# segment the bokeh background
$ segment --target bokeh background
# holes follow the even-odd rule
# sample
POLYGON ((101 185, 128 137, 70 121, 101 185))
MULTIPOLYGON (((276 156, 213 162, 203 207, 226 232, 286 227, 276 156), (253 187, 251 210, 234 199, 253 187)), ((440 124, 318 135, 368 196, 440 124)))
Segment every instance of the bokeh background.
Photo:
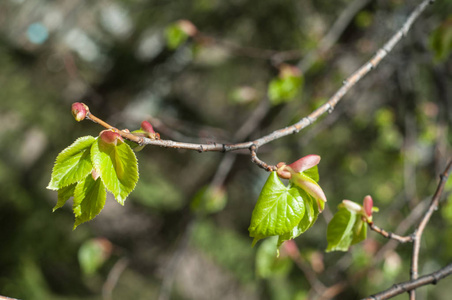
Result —
MULTIPOLYGON (((411 245, 396 245, 375 234, 346 253, 325 253, 327 221, 343 198, 359 202, 369 193, 381 210, 373 219, 386 230, 404 233, 412 229, 424 204, 432 196, 451 150, 452 91, 451 24, 452 1, 446 0, 432 4, 383 63, 349 92, 334 111, 300 133, 273 142, 259 149, 260 158, 272 164, 282 161, 291 162, 312 152, 321 155, 320 182, 328 198, 328 208, 313 228, 295 240, 301 255, 295 261, 286 254, 292 249, 282 248, 280 258, 275 259, 274 239, 263 240, 253 248, 247 231, 253 207, 268 173, 251 163, 247 152, 230 155, 148 147, 138 153, 140 181, 122 208, 111 196, 100 216, 74 230, 71 203, 52 214, 58 193, 46 190, 56 155, 80 136, 97 135, 103 128, 88 121, 76 123, 70 113, 71 104, 79 100, 87 104, 93 113, 119 128, 137 129, 142 120, 149 120, 164 139, 193 142, 238 142, 255 138, 296 122, 320 105, 342 85, 342 81, 367 60, 400 27, 419 1, 408 1, 216 0, 173 1, 151 0, 54 1, 1 0, 0 7, 0 295, 26 299, 318 299, 307 278, 314 274, 324 285, 340 287, 335 299, 357 299, 408 279, 411 245), (298 68, 302 74, 281 101, 268 98, 269 83, 277 79, 284 62, 298 68), (201 32, 194 37, 187 37, 177 20, 190 20, 201 32), (332 28, 336 36, 325 38, 332 28)), ((452 260, 452 202, 447 200, 428 225, 421 245, 420 274, 436 270, 452 260)), ((417 299, 447 299, 452 292, 450 277, 436 285, 419 289, 417 299)), ((444 198, 451 193, 450 182, 444 198)))

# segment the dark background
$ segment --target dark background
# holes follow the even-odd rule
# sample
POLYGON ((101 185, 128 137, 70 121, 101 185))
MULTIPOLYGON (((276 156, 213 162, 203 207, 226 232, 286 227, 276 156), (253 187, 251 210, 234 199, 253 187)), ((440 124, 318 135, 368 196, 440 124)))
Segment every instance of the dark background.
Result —
MULTIPOLYGON (((166 47, 165 28, 180 19, 189 19, 204 34, 235 45, 260 49, 295 50, 295 58, 285 62, 300 65, 309 53, 316 50, 339 15, 350 7, 351 1, 234 0, 158 1, 147 0, 63 1, 44 1, 3 0, 0 7, 0 295, 25 299, 109 299, 107 276, 120 275, 112 294, 113 299, 300 299, 312 299, 312 291, 304 273, 282 253, 280 259, 274 263, 271 245, 265 240, 253 248, 247 231, 253 207, 268 173, 251 163, 247 152, 239 153, 219 186, 227 197, 226 204, 214 196, 214 210, 195 213, 189 208, 194 195, 215 178, 225 154, 148 147, 138 153, 140 181, 122 208, 110 195, 104 209, 98 217, 72 231, 73 217, 70 204, 52 214, 58 193, 46 189, 56 155, 80 136, 98 134, 103 128, 88 121, 76 123, 70 113, 71 103, 78 101, 86 103, 94 114, 119 128, 137 129, 142 120, 150 120, 163 138, 193 142, 241 142, 233 139, 239 128, 260 108, 265 116, 252 123, 246 141, 294 123, 323 103, 342 85, 342 81, 370 58, 403 23, 419 1, 369 1, 351 19, 337 41, 303 70, 304 86, 292 102, 271 106, 265 96, 268 84, 279 72, 275 63, 221 43, 203 44, 188 40, 174 51, 166 47), (94 238, 102 238, 104 249, 113 249, 105 262, 92 274, 84 274, 79 263, 79 250, 94 238), (249 100, 235 96, 244 86, 253 93, 249 100)), ((296 240, 304 262, 316 271, 316 275, 327 287, 343 280, 348 284, 337 299, 356 299, 389 287, 394 283, 409 279, 411 245, 382 248, 388 241, 370 232, 367 240, 345 253, 326 253, 326 222, 343 198, 360 202, 369 193, 381 211, 373 217, 377 225, 391 231, 412 221, 408 217, 417 205, 432 195, 450 153, 452 104, 451 61, 449 53, 441 54, 441 30, 450 30, 451 1, 436 1, 420 18, 409 33, 380 65, 352 89, 334 111, 300 133, 272 142, 259 150, 260 158, 269 163, 290 162, 310 153, 321 155, 320 184, 327 195, 329 208, 311 229, 296 240)), ((433 217, 423 237, 420 260, 420 274, 430 273, 452 260, 452 205, 445 204, 433 217)), ((446 299, 452 291, 448 277, 436 286, 422 287, 417 299, 446 299)))

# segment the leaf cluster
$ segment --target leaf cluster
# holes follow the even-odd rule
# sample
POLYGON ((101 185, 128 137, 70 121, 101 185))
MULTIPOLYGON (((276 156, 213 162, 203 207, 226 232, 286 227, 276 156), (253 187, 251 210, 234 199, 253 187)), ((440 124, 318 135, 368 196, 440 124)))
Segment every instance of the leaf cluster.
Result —
POLYGON ((69 198, 73 197, 73 210, 75 217, 74 229, 82 223, 91 220, 98 215, 105 205, 107 190, 112 193, 118 202, 123 205, 126 198, 134 188, 138 180, 138 167, 136 157, 129 145, 122 142, 115 144, 106 143, 100 138, 95 138, 91 136, 86 136, 78 139, 71 145, 62 151, 57 157, 52 173, 51 179, 47 188, 58 191, 58 201, 53 210, 54 211, 63 206, 69 198))

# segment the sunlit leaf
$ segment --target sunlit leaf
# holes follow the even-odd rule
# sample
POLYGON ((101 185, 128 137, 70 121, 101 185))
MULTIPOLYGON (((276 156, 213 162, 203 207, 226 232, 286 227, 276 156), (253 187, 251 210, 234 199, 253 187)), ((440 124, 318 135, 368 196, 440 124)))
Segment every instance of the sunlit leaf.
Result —
POLYGON ((317 202, 313 197, 308 194, 303 190, 299 188, 299 192, 303 200, 305 208, 305 213, 302 218, 300 222, 289 232, 285 234, 279 236, 277 247, 281 246, 283 242, 297 237, 313 226, 316 221, 319 214, 319 210, 317 202))
POLYGON ((85 179, 78 183, 76 187, 75 186, 73 205, 73 211, 76 217, 74 225, 74 229, 80 224, 84 222, 92 220, 96 216, 100 213, 105 204, 106 198, 106 191, 104 186, 100 178, 94 180, 92 176, 88 175, 85 179))
POLYGON ((118 202, 123 205, 126 198, 134 188, 138 180, 138 169, 137 160, 134 153, 126 143, 119 143, 116 145, 103 143, 100 138, 92 145, 91 152, 91 159, 95 169, 100 175, 100 177, 105 186, 115 197, 118 202))
POLYGON ((351 245, 357 244, 358 243, 366 239, 367 235, 367 223, 366 223, 358 216, 355 222, 353 230, 353 241, 352 239, 351 245))
POLYGON ((312 179, 317 182, 319 181, 319 176, 318 167, 317 165, 313 167, 302 172, 304 173, 304 174, 312 179))
POLYGON ((74 195, 74 191, 76 186, 76 184, 71 184, 71 185, 61 188, 58 191, 58 199, 57 203, 53 209, 53 212, 57 211, 56 210, 64 205, 68 199, 74 195))
POLYGON ((328 225, 327 232, 327 240, 328 244, 326 252, 335 251, 347 251, 351 244, 353 239, 353 228, 355 223, 356 217, 356 213, 351 212, 345 208, 340 208, 334 216, 328 225))
POLYGON ((252 214, 251 223, 249 228, 250 236, 255 238, 255 242, 259 239, 270 236, 277 235, 281 235, 291 231, 301 220, 305 212, 303 201, 296 187, 286 187, 280 180, 275 172, 272 172, 269 177, 262 190, 252 214))
POLYGON ((293 100, 296 95, 300 92, 303 82, 303 76, 287 76, 283 78, 279 77, 272 80, 269 85, 268 90, 268 95, 270 100, 273 105, 275 105, 293 100))
POLYGON ((53 190, 57 190, 77 182, 83 179, 92 171, 92 166, 90 156, 90 149, 95 140, 95 138, 91 136, 86 136, 78 139, 71 145, 62 151, 57 157, 52 173, 51 180, 47 188, 53 190))

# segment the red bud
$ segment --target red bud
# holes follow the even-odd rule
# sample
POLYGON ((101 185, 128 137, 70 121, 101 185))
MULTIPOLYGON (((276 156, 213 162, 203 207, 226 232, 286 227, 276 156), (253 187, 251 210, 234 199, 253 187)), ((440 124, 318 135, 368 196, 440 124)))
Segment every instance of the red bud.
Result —
POLYGON ((363 206, 365 214, 369 217, 371 217, 372 216, 373 200, 371 196, 370 195, 366 195, 363 201, 363 206))
POLYGON ((74 116, 75 120, 79 122, 83 120, 86 116, 89 111, 89 110, 88 106, 83 103, 77 102, 76 102, 72 104, 72 115, 74 116))
POLYGON ((155 132, 152 125, 147 121, 143 121, 141 124, 141 129, 146 132, 151 133, 155 133, 155 132))
POLYGON ((321 159, 319 155, 315 155, 311 154, 303 157, 298 160, 287 166, 288 167, 294 172, 297 173, 302 172, 315 166, 319 164, 320 160, 321 159))
POLYGON ((123 143, 124 141, 120 134, 111 130, 105 130, 100 133, 100 137, 102 141, 108 144, 112 144, 116 146, 118 142, 119 139, 120 143, 123 143))

